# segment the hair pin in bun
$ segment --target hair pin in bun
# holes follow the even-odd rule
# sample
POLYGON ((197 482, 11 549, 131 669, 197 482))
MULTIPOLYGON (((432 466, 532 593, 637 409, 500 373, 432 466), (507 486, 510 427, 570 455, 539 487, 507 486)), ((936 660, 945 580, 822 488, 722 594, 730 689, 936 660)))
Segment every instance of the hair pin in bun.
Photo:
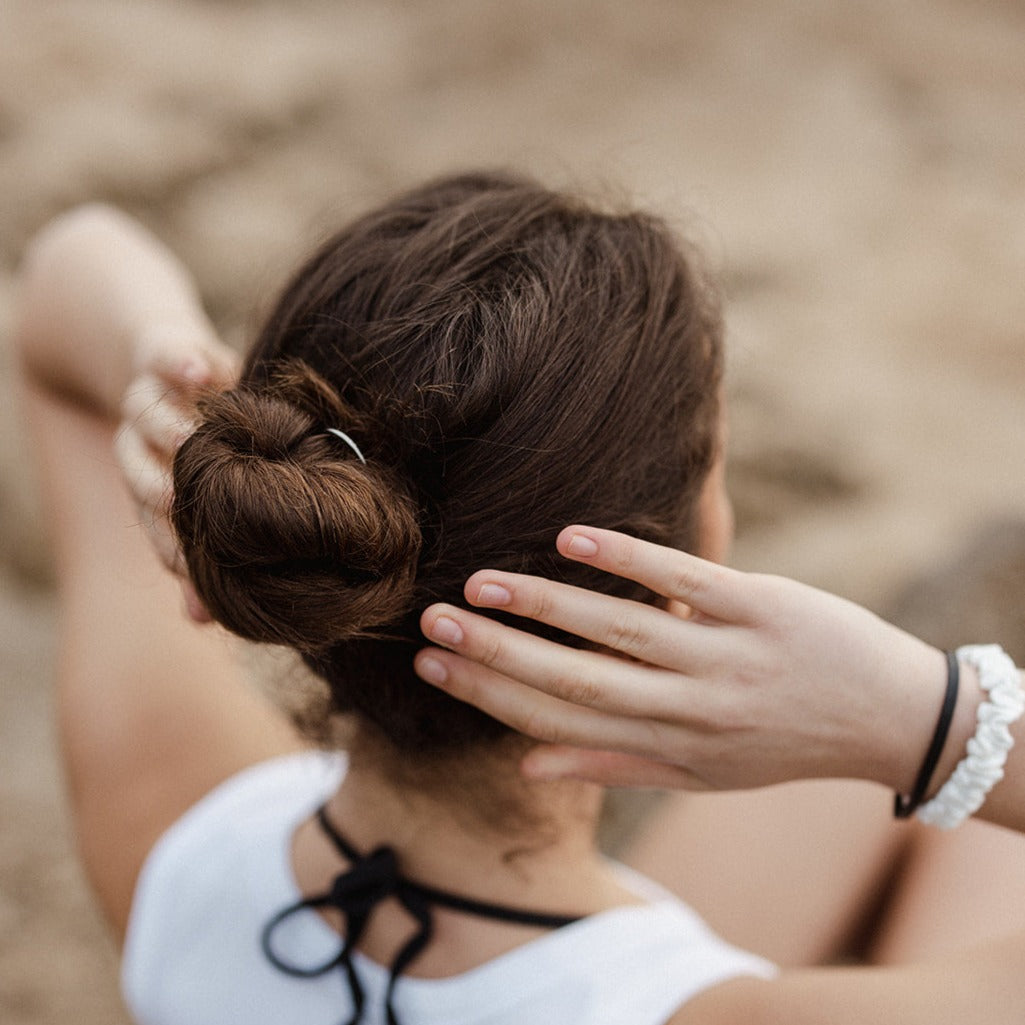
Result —
POLYGON ((327 433, 334 435, 347 444, 355 453, 361 462, 366 466, 366 460, 357 444, 349 435, 339 429, 328 427, 326 429, 327 433))

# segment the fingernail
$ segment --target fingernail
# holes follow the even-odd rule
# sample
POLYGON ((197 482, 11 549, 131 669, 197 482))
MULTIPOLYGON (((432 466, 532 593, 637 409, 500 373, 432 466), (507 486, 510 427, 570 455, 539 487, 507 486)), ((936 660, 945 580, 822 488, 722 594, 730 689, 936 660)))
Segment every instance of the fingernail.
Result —
POLYGON ((440 616, 435 621, 429 633, 430 638, 444 645, 457 645, 463 641, 463 631, 456 621, 446 616, 440 616))
POLYGON ((567 552, 570 554, 587 557, 596 555, 598 551, 598 545, 591 539, 581 535, 573 535, 567 545, 567 552))
POLYGON ((434 684, 443 684, 446 680, 448 676, 448 671, 442 662, 430 656, 424 656, 416 661, 416 668, 418 675, 428 682, 434 684))
POLYGON ((490 606, 502 606, 510 604, 512 597, 510 592, 503 586, 493 583, 489 583, 482 585, 476 599, 478 604, 490 606))

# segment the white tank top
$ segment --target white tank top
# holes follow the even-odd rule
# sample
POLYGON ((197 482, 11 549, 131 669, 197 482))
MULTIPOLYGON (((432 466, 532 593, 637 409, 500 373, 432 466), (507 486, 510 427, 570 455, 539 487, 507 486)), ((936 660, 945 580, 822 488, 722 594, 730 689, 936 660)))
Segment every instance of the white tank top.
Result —
MULTIPOLYGON (((339 970, 306 980, 286 975, 267 961, 260 944, 263 928, 277 912, 301 899, 291 868, 290 851, 293 830, 336 790, 345 772, 345 756, 307 753, 259 764, 226 781, 193 807, 160 838, 145 862, 134 897, 122 963, 122 987, 127 1004, 140 1025, 343 1025, 354 1014, 350 990, 339 970)), ((465 973, 441 979, 399 978, 391 1003, 402 1025, 660 1025, 697 992, 738 975, 773 976, 773 966, 733 947, 712 933, 693 910, 644 877, 621 866, 623 882, 650 903, 616 908, 566 925, 465 973)), ((297 964, 319 964, 338 953, 339 937, 318 915, 305 911, 288 923, 288 949, 297 964)), ((383 1010, 389 970, 358 953, 352 958, 366 997, 362 1025, 385 1025, 383 1010)))

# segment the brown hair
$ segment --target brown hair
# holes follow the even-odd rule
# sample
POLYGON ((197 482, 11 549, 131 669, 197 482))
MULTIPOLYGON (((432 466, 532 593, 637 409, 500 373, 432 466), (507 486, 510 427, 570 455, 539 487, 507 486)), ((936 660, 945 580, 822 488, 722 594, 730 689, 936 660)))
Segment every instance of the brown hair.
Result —
POLYGON ((406 754, 451 754, 506 733, 504 725, 420 682, 412 670, 412 656, 423 643, 417 616, 433 601, 462 602, 462 585, 471 571, 487 567, 541 574, 631 597, 651 598, 635 585, 557 558, 552 544, 560 527, 583 521, 685 548, 695 544, 697 498, 715 455, 721 361, 718 304, 664 223, 648 214, 607 214, 517 176, 474 173, 425 185, 357 220, 321 247, 288 284, 251 350, 236 388, 206 401, 201 424, 176 455, 173 520, 196 590, 216 619, 245 638, 291 645, 328 682, 335 711, 356 713, 406 754), (365 464, 328 427, 350 434, 367 458, 365 464))

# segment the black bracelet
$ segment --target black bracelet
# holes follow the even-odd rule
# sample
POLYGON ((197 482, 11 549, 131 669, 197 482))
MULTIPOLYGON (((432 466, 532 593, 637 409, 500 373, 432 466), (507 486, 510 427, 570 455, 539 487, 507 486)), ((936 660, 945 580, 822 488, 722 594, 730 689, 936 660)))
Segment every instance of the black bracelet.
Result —
POLYGON ((898 819, 908 819, 921 804, 924 799, 950 729, 959 689, 959 665, 955 652, 947 652, 948 673, 945 693, 943 703, 934 733, 910 796, 895 793, 894 808, 894 816, 898 819))

